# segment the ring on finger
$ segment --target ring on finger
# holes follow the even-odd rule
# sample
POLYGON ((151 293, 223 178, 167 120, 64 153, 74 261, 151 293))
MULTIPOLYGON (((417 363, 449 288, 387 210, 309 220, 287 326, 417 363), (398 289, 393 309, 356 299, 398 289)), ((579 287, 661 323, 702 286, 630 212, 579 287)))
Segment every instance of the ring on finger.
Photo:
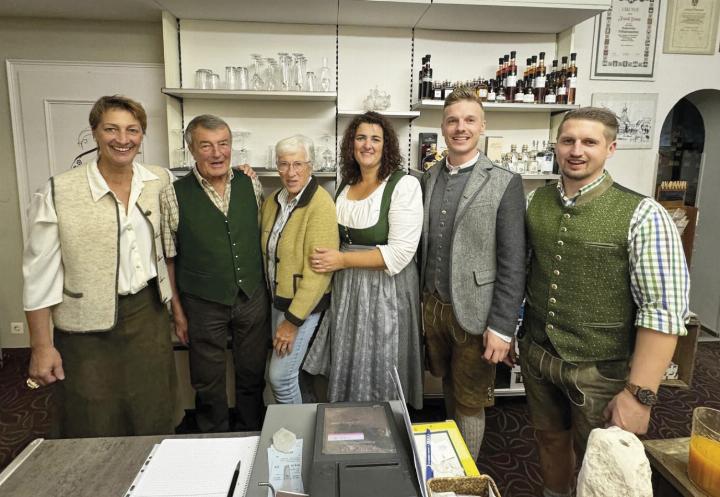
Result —
POLYGON ((26 386, 30 389, 36 389, 40 387, 40 385, 38 382, 31 378, 27 378, 26 382, 26 386))

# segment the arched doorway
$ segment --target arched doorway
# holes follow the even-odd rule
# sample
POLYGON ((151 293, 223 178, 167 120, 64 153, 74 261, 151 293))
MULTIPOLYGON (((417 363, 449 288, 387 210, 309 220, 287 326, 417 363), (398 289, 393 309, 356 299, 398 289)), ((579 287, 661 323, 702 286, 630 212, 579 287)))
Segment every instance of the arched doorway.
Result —
POLYGON ((688 180, 688 190, 684 200, 686 204, 698 207, 698 220, 695 232, 690 268, 691 276, 690 307, 697 315, 706 329, 718 334, 720 330, 720 267, 717 256, 720 245, 720 162, 720 129, 720 90, 700 90, 687 95, 676 104, 666 118, 661 133, 657 180, 688 180))
POLYGON ((686 98, 682 98, 669 112, 661 129, 656 187, 663 181, 678 180, 687 181, 688 185, 685 197, 685 205, 696 206, 697 196, 702 158, 705 142, 705 126, 701 115, 697 107, 686 98))

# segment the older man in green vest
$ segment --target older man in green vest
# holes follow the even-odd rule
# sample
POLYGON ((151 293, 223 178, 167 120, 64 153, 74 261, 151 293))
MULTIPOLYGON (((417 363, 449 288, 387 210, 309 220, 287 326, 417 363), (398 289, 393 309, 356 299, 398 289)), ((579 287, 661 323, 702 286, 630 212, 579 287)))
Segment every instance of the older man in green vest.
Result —
POLYGON ((232 134, 226 122, 213 115, 201 115, 194 118, 186 128, 185 139, 196 163, 191 173, 166 188, 161 194, 163 241, 173 295, 171 302, 177 337, 188 345, 191 381, 196 393, 195 403, 197 427, 204 432, 260 430, 262 424, 265 363, 270 340, 268 295, 265 288, 260 247, 259 210, 262 190, 257 182, 242 174, 234 174, 230 167, 232 134), (231 339, 235 373, 236 417, 234 426, 230 427, 226 386, 226 354, 228 335, 231 339))
POLYGON ((689 277, 679 235, 668 213, 657 202, 616 184, 605 169, 605 161, 615 153, 618 124, 615 115, 606 109, 588 107, 568 112, 559 127, 556 154, 562 178, 558 183, 539 188, 528 196, 527 224, 530 253, 525 320, 520 336, 520 357, 532 422, 536 429, 545 497, 572 496, 576 459, 581 461, 591 429, 612 424, 639 435, 646 432, 660 380, 672 357, 678 336, 687 334, 684 324, 688 316, 689 277))

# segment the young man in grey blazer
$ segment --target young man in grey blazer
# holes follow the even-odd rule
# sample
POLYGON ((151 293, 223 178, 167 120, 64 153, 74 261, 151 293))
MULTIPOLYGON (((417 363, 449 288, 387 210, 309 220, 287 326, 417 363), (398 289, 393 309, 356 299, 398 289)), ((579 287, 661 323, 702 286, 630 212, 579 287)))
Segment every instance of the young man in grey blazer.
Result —
POLYGON ((421 282, 423 293, 423 320, 429 369, 434 376, 442 377, 447 414, 456 420, 471 453, 477 459, 485 428, 485 407, 494 404, 494 384, 496 363, 508 360, 525 286, 525 204, 521 176, 496 166, 478 150, 478 143, 485 130, 484 109, 472 89, 458 87, 445 101, 441 128, 448 150, 448 156, 425 173, 422 181, 424 196, 424 221, 421 248, 421 282))

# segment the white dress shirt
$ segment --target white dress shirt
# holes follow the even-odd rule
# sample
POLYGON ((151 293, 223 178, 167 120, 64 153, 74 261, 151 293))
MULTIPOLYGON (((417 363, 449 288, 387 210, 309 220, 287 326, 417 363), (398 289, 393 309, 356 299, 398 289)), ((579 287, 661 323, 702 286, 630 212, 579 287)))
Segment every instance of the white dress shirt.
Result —
MULTIPOLYGON (((391 197, 389 216, 389 232, 387 245, 378 246, 386 266, 386 273, 391 276, 399 273, 411 262, 416 252, 422 231, 423 215, 422 193, 419 182, 413 177, 408 175, 400 179, 396 185, 391 197)), ((365 199, 355 201, 347 199, 347 191, 349 187, 344 188, 338 197, 336 203, 338 223, 356 229, 362 229, 374 226, 379 220, 381 203, 387 179, 378 188, 365 199)))
MULTIPOLYGON (((46 308, 62 302, 64 274, 61 255, 57 215, 54 207, 50 181, 33 194, 28 210, 29 228, 23 256, 24 293, 23 291, 24 309, 28 311, 46 308)), ((137 162, 133 162, 133 174, 127 210, 111 190, 100 173, 95 160, 88 169, 87 177, 92 197, 95 202, 110 193, 119 205, 119 217, 120 229, 119 252, 118 294, 124 295, 137 293, 147 286, 147 281, 157 276, 157 267, 153 252, 153 234, 149 223, 136 204, 141 193, 145 181, 158 180, 157 176, 137 162)), ((168 177, 173 181, 172 173, 168 170, 168 177)))

